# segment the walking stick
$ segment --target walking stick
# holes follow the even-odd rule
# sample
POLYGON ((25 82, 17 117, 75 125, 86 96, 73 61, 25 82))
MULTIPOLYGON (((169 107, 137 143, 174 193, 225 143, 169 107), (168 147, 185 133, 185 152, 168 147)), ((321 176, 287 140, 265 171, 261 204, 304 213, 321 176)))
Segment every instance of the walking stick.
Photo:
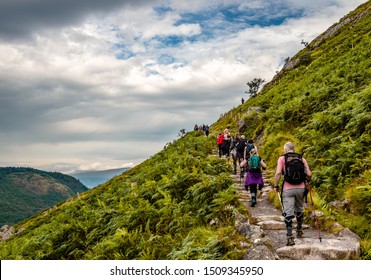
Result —
POLYGON ((284 209, 282 201, 281 195, 278 191, 277 193, 281 207, 282 211, 282 216, 285 217, 286 217, 286 212, 285 214, 284 209))
POLYGON ((313 213, 315 220, 317 230, 318 234, 318 235, 320 242, 322 242, 322 238, 320 233, 319 224, 318 226, 318 221, 316 213, 316 209, 315 209, 312 195, 311 188, 308 180, 308 190, 310 195, 311 203, 313 209, 313 213))

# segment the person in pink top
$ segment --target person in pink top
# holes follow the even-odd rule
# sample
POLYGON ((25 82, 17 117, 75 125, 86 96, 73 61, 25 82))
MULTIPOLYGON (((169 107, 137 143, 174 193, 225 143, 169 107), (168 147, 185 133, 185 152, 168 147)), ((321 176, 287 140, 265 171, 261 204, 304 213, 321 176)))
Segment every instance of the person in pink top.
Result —
POLYGON ((274 183, 276 192, 280 192, 279 183, 282 175, 284 176, 281 195, 283 203, 283 216, 284 214, 287 233, 287 245, 290 246, 295 245, 294 238, 292 232, 292 221, 294 217, 296 217, 297 225, 296 229, 297 237, 299 238, 303 237, 302 225, 304 209, 304 198, 306 194, 306 187, 305 182, 311 178, 312 174, 306 160, 299 154, 295 153, 294 144, 288 141, 284 146, 284 155, 278 159, 274 183))

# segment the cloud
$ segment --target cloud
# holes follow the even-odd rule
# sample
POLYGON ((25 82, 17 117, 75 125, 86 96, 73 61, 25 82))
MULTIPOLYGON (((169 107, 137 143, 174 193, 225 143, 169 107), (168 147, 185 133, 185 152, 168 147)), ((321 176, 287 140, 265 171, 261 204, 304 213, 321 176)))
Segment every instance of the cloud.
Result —
POLYGON ((53 1, 31 0, 18 1, 2 0, 0 7, 0 165, 16 165, 41 166, 46 169, 58 168, 62 170, 84 166, 119 166, 128 162, 140 162, 162 149, 165 144, 176 138, 180 129, 191 130, 195 124, 211 124, 224 112, 239 104, 246 89, 246 82, 256 77, 261 77, 268 81, 283 64, 284 58, 293 55, 302 47, 301 40, 310 41, 357 5, 344 0, 312 1, 304 5, 302 1, 227 1, 183 1, 53 1))
POLYGON ((2 0, 0 3, 0 38, 11 39, 17 39, 27 37, 40 30, 69 27, 83 23, 87 17, 93 15, 102 16, 119 8, 134 8, 158 2, 157 1, 131 0, 66 0, 62 1, 56 0, 2 0))

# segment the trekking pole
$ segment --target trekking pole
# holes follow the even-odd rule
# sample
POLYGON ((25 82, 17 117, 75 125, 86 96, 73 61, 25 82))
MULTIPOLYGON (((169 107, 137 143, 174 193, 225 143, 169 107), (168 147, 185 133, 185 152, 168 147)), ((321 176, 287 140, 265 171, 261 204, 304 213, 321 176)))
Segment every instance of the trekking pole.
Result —
POLYGON ((316 227, 317 229, 318 235, 320 242, 322 242, 322 238, 320 232, 318 221, 316 213, 316 211, 313 200, 311 189, 309 182, 308 180, 308 190, 310 195, 311 203, 313 209, 313 213, 315 220, 316 227))
POLYGON ((278 191, 277 193, 281 207, 282 211, 282 216, 285 217, 286 217, 286 212, 285 214, 284 209, 282 201, 281 195, 278 191))

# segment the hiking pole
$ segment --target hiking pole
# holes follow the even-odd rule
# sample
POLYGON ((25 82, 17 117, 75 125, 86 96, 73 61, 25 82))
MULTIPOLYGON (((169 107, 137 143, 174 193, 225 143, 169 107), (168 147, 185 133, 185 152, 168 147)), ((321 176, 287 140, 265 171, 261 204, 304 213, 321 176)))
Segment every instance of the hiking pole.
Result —
POLYGON ((286 217, 286 212, 285 214, 284 209, 282 201, 281 195, 278 191, 277 193, 281 207, 282 211, 282 216, 285 217, 286 217))
POLYGON ((322 238, 320 232, 318 221, 315 208, 314 204, 311 190, 310 185, 308 180, 308 190, 310 195, 311 203, 313 209, 313 213, 315 220, 315 222, 319 238, 320 242, 322 242, 322 238))

